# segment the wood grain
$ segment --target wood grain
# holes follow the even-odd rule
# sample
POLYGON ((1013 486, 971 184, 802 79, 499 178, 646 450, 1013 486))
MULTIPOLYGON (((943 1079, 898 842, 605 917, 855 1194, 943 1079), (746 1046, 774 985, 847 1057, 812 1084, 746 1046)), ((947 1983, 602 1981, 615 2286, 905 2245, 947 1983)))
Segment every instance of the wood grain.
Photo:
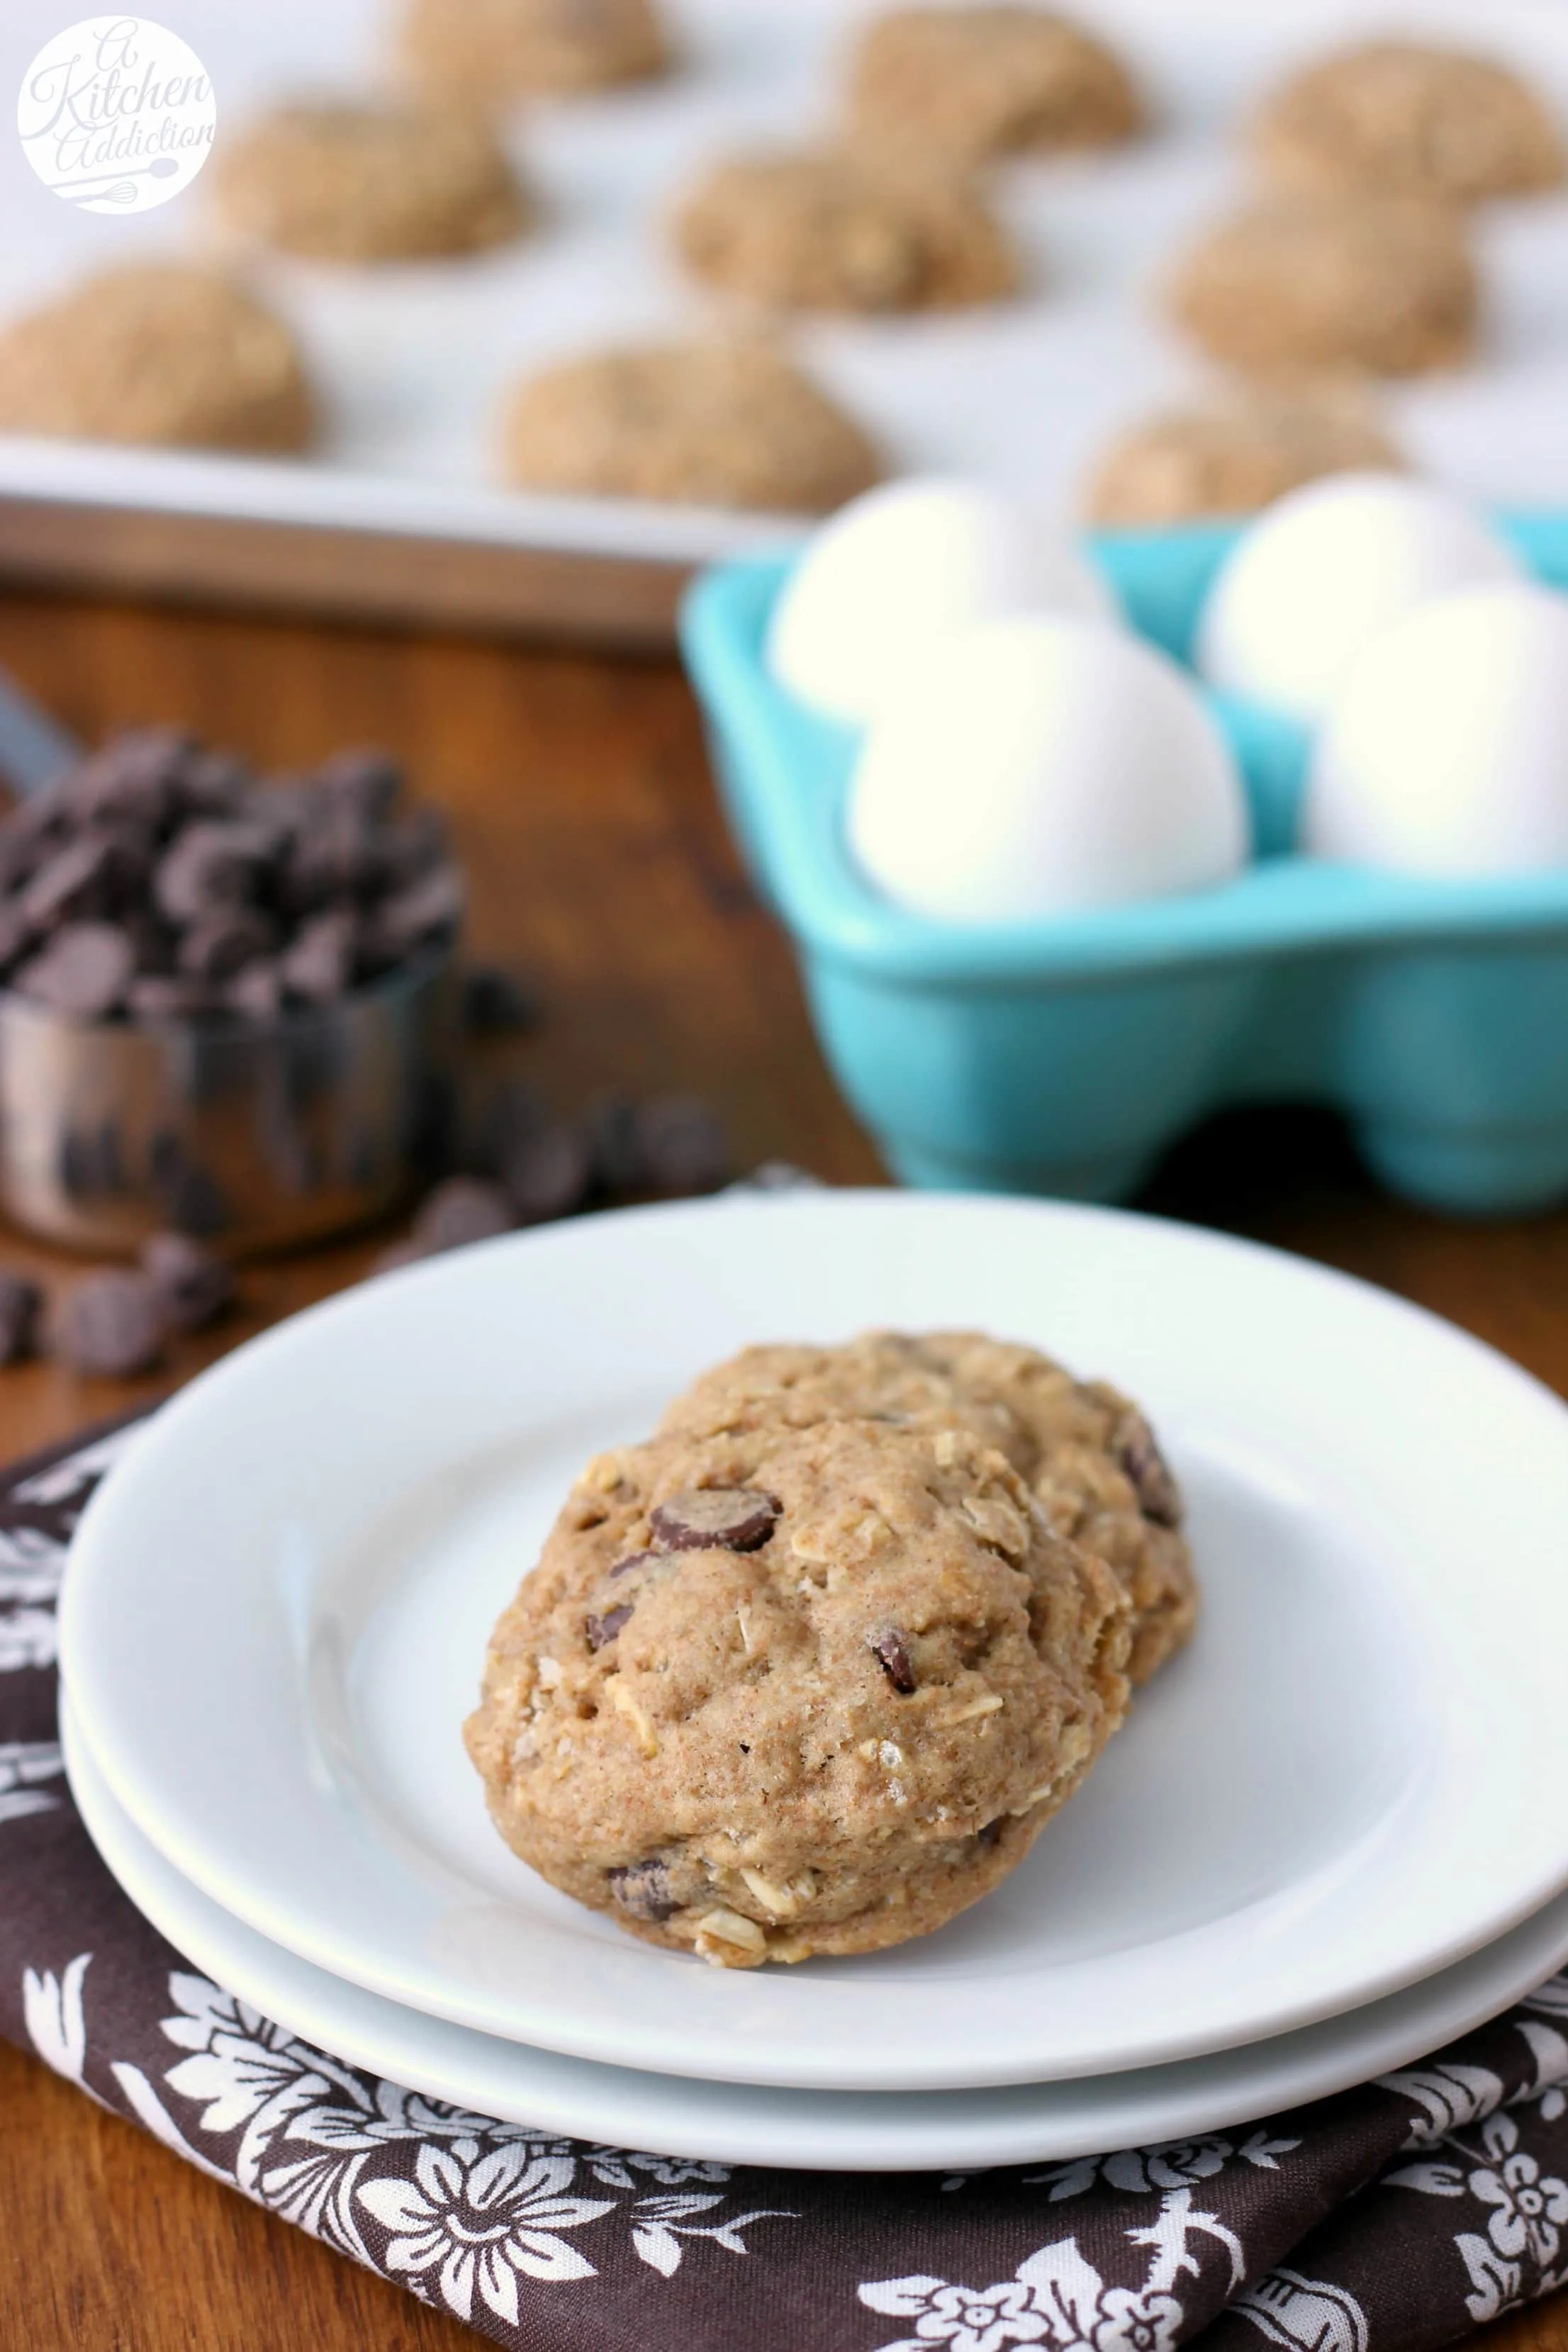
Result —
MULTIPOLYGON (((544 983, 549 1017, 514 1058, 566 1110, 606 1089, 699 1089, 724 1108, 744 1160, 788 1157, 838 1182, 877 1181, 876 1155, 837 1099, 813 1043, 787 947, 744 883, 716 816, 693 706, 674 667, 503 646, 0 596, 0 662, 85 738, 122 723, 176 719, 276 767, 299 763, 349 741, 384 741, 407 759, 420 788, 448 807, 475 884, 475 947, 529 965, 544 983)), ((220 2187, 17 2053, 0 2047, 0 2352, 447 2352, 476 2339, 220 2187)), ((1403 1209, 1373 1191, 1348 1155, 1336 1123, 1314 1114, 1276 1113, 1220 1120, 1172 1157, 1148 1204, 1300 1250, 1400 1291, 1480 1333, 1568 1394, 1568 1215, 1475 1229, 1403 1209)), ((381 1236, 247 1270, 245 1311, 211 1339, 186 1343, 156 1389, 264 1323, 356 1277, 381 1236)), ((32 1366, 0 1375, 0 1456, 12 1456, 129 1402, 138 1391, 32 1366)), ((1494 2329, 1495 2352, 1568 2352, 1568 2295, 1494 2329)), ((4 1255, 59 1283, 73 1268, 18 1240, 4 1255)))
POLYGON ((669 648, 688 567, 673 562, 405 532, 274 522, 73 500, 0 498, 0 581, 12 584, 151 598, 183 606, 230 605, 381 623, 416 620, 422 627, 540 634, 623 647, 669 648))

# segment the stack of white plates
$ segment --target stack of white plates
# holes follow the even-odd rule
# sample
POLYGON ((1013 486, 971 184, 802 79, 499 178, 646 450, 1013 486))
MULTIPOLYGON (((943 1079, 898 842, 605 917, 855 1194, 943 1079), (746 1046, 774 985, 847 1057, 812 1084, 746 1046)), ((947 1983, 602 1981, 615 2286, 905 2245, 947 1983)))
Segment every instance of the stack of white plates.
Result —
POLYGON ((287 2028, 405 2084, 502 2118, 673 2155, 824 2168, 968 2168, 1076 2155, 1240 2124, 1406 2063, 1507 2005, 1568 1958, 1567 1411, 1478 1342, 1382 1293, 1271 1252, 1127 1214, 1011 1201, 825 1192, 743 1197, 586 1220, 479 1247, 368 1284, 241 1349, 157 1415, 89 1507, 68 1574, 62 1627, 68 1766, 88 1828, 132 1898, 194 1962, 287 2028), (1144 1691, 1088 1782, 1001 1891, 931 1937, 867 1958, 731 1973, 641 1945, 546 1886, 499 1842, 460 1742, 488 1633, 589 1453, 647 1433, 667 1399, 707 1364, 755 1339, 842 1338, 868 1326, 982 1328, 1034 1342, 1145 1402, 1185 1485, 1205 1607, 1194 1644, 1144 1691))

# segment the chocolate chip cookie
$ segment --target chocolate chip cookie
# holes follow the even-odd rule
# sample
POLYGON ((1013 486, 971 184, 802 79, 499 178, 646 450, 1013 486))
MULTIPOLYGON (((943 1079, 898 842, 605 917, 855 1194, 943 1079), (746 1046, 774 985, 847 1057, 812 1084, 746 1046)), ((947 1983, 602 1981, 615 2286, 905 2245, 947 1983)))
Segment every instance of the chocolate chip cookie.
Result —
POLYGON ((856 136, 921 154, 937 153, 973 161, 1010 153, 1045 153, 1102 147, 1130 139, 1144 126, 1144 109, 1132 78, 1116 52, 1071 20, 1043 8, 1016 4, 973 6, 918 6, 897 9, 870 25, 851 60, 849 113, 856 136))
POLYGON ((674 1432, 591 1462, 490 1642, 481 1702, 465 1733, 498 1827, 513 1849, 553 1884, 647 1940, 731 1967, 873 1950, 935 1929, 1006 1876, 1089 1769, 1126 1705, 1127 1600, 1103 1561, 1061 1536, 1008 1462, 964 1425, 927 1429, 843 1417, 797 1428, 773 1421, 702 1435, 674 1432))
POLYGON ((502 109, 530 96, 581 93, 643 80, 665 72, 669 63, 669 47, 655 0, 412 0, 402 27, 402 50, 411 71, 434 92, 502 109))
POLYGON ((668 1408, 662 1433, 736 1433, 773 1425, 808 1428, 844 1415, 871 1415, 892 1425, 942 1432, 962 1428, 1006 1458, 1039 1500, 1054 1530, 1109 1562, 1128 1594, 1133 1613, 1128 1672, 1134 1684, 1147 1680, 1191 1635, 1199 1605, 1180 1489, 1144 1417, 1128 1399, 1104 1382, 1083 1382, 1036 1349, 973 1333, 870 1333, 839 1348, 780 1345, 752 1347, 707 1373, 668 1408))
POLYGON ((1453 367, 1471 356, 1478 334, 1479 284, 1461 217, 1453 208, 1410 197, 1359 194, 1282 197, 1263 204, 1210 229, 1189 253, 1170 289, 1173 314, 1212 358, 1246 372, 1289 373, 1345 368, 1394 375, 1453 367))
POLYGON ((602 495, 791 513, 826 512, 874 484, 883 470, 873 441, 816 383, 763 343, 697 344, 613 350, 547 369, 516 389, 503 421, 503 462, 508 478, 518 485, 571 494, 602 495))
POLYGON ((484 122, 471 113, 409 107, 322 102, 283 105, 218 150, 213 167, 214 192, 227 226, 241 236, 278 250, 313 258, 356 263, 453 256, 493 247, 518 236, 531 220, 532 206, 505 152, 484 122))
POLYGON ((852 150, 760 152, 721 162, 705 173, 679 204, 671 223, 678 251, 694 275, 717 290, 773 310, 859 313, 912 312, 963 308, 998 300, 1017 290, 1021 266, 1007 234, 975 187, 962 176, 852 150))
POLYGON ((1096 523, 1114 527, 1158 526, 1206 517, 1254 512, 1301 484, 1342 470, 1400 469, 1405 462, 1398 449, 1352 390, 1304 388, 1272 392, 1263 388, 1155 415, 1125 431, 1107 448, 1096 469, 1087 499, 1088 514, 1096 523))
POLYGON ((313 436, 313 406, 300 354, 288 328, 241 288, 211 271, 175 265, 136 264, 104 271, 59 299, 18 318, 0 332, 0 430, 134 444, 282 452, 303 448, 313 436))
POLYGON ((1565 160, 1560 133, 1543 100, 1523 78, 1485 57, 1411 41, 1380 40, 1346 48, 1297 72, 1267 100, 1253 127, 1250 144, 1271 178, 1289 187, 1394 193, 1463 203, 1532 193, 1562 183, 1565 160))

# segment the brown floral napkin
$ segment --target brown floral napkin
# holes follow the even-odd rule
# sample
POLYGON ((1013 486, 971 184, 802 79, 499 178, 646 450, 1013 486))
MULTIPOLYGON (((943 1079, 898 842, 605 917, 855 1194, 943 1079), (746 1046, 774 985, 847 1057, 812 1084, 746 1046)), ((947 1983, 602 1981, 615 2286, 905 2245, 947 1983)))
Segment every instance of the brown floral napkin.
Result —
POLYGON ((56 1720, 55 1610, 69 1537, 88 1495, 134 1433, 134 1423, 89 1436, 0 1480, 0 2030, 192 2162, 507 2347, 598 2352, 1001 2352, 1022 2344, 1067 2352, 1163 2352, 1201 2336, 1208 2352, 1262 2352, 1261 2340, 1306 2352, 1422 2352, 1568 2282, 1568 1974, 1493 2022, 1419 2064, 1335 2098, 1186 2142, 979 2174, 874 2177, 739 2169, 575 2141, 457 2110, 354 2069, 300 2041, 189 1968, 121 1895, 85 1835, 63 1778, 56 1720))

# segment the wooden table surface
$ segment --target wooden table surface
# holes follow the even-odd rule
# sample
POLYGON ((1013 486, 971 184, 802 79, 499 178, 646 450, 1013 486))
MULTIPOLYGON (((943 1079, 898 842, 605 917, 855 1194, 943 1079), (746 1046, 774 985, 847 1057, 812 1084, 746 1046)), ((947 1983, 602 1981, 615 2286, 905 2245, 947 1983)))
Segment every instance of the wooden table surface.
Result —
MULTIPOLYGON (((418 788, 448 808, 474 882, 474 947, 528 965, 545 985, 548 1017, 516 1056, 563 1110, 605 1090, 698 1089, 723 1108, 743 1160, 790 1158, 837 1181, 878 1181, 876 1155, 840 1104, 815 1048, 784 940, 746 888, 716 814, 693 705, 674 667, 482 644, 13 597, 0 597, 0 663, 85 739, 130 722, 177 720, 268 765, 300 765, 349 741, 381 741, 406 758, 418 788)), ((0 2044, 0 2348, 26 2352, 453 2352, 476 2339, 204 2176, 18 2053, 0 2044)), ((1370 1188, 1326 1118, 1280 1113, 1221 1121, 1176 1154, 1148 1196, 1151 1206, 1269 1240, 1364 1276, 1453 1318, 1568 1394, 1568 1214, 1490 1230, 1451 1223, 1394 1204, 1370 1188)), ((0 1373, 0 1459, 55 1439, 133 1399, 137 1391, 32 1367, 0 1373)), ((172 1370, 177 1377, 266 1322, 354 1278, 383 1236, 247 1271, 245 1310, 209 1341, 185 1343, 172 1370)), ((1508 2352, 1568 2352, 1568 2294, 1492 2331, 1508 2352)), ((69 1265, 17 1240, 3 1255, 60 1280, 69 1265)))

